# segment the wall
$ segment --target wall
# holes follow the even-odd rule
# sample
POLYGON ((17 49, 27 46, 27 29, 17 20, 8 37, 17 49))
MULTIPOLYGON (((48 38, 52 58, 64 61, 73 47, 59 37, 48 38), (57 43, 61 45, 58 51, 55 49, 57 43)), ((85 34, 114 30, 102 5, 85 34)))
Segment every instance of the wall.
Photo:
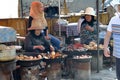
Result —
POLYGON ((13 28, 17 31, 18 34, 20 34, 20 36, 25 36, 26 34, 26 29, 27 23, 27 19, 23 18, 11 18, 9 19, 0 19, 0 26, 12 27, 13 28))
MULTIPOLYGON (((27 29, 26 28, 28 19, 26 18, 11 18, 9 19, 0 19, 0 26, 4 26, 13 27, 17 32, 18 33, 22 36, 25 36, 27 32, 26 33, 27 29)), ((48 25, 49 33, 54 33, 53 28, 54 25, 58 19, 59 18, 46 18, 48 25)), ((99 19, 101 23, 105 25, 108 24, 108 14, 106 13, 101 13, 100 15, 99 13, 99 18, 101 19, 99 19)), ((75 16, 64 17, 61 19, 66 19, 66 20, 70 22, 68 23, 77 22, 79 20, 80 16, 77 16, 73 15, 75 16)))
MULTIPOLYGON (((92 8, 96 9, 96 0, 66 0, 67 2, 67 7, 70 12, 79 12, 81 10, 85 10, 85 8, 90 7, 94 7, 92 8)), ((28 16, 29 14, 30 5, 32 1, 40 1, 44 3, 44 5, 50 5, 51 4, 53 6, 59 6, 59 3, 58 2, 59 0, 26 0, 22 0, 22 4, 23 16, 24 17, 28 16)), ((63 3, 64 5, 64 0, 60 0, 61 6, 61 10, 64 6, 63 3)), ((102 8, 101 3, 102 5, 102 0, 99 0, 99 8, 101 9, 102 8)))

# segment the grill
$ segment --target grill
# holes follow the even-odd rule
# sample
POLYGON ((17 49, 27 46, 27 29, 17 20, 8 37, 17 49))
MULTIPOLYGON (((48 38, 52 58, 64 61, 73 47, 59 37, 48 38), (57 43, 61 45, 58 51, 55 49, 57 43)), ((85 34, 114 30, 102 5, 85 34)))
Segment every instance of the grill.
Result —
POLYGON ((16 60, 11 60, 13 61, 8 61, 0 62, 0 77, 1 75, 0 79, 3 80, 15 80, 13 78, 13 74, 12 73, 14 69, 15 71, 16 67, 16 60))

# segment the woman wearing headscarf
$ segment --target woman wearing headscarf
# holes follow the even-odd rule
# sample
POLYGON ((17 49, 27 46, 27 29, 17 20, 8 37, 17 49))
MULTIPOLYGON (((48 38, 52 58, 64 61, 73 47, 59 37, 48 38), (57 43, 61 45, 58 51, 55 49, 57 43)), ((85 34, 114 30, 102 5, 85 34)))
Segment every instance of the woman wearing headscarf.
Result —
POLYGON ((44 52, 47 53, 49 51, 50 52, 54 50, 54 49, 50 43, 46 40, 44 36, 41 32, 45 27, 40 23, 40 19, 33 19, 32 22, 32 24, 30 28, 28 28, 29 32, 25 38, 24 48, 26 52, 33 52, 40 53, 44 52))
POLYGON ((46 39, 49 40, 50 40, 51 44, 53 45, 56 50, 60 49, 60 40, 53 36, 49 34, 48 33, 48 29, 47 22, 44 15, 44 6, 41 2, 37 1, 33 1, 35 2, 32 2, 30 8, 30 12, 28 24, 28 29, 31 25, 31 23, 33 19, 40 19, 40 23, 43 24, 41 25, 45 27, 45 29, 43 29, 42 33, 44 34, 46 39))
POLYGON ((94 9, 92 7, 88 7, 88 9, 87 7, 85 11, 82 15, 82 18, 79 19, 78 24, 78 32, 80 33, 81 43, 84 44, 89 44, 90 41, 97 41, 97 34, 96 36, 97 32, 97 29, 95 17, 96 17, 94 9))

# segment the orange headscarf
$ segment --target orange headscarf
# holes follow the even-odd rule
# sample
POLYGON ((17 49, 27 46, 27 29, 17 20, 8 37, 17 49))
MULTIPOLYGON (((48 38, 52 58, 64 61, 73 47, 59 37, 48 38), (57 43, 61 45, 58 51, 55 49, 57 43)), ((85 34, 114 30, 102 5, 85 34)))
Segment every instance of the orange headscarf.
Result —
POLYGON ((39 8, 43 8, 43 4, 42 3, 38 1, 35 1, 31 3, 30 10, 30 16, 34 18, 32 19, 40 19, 41 24, 45 27, 47 26, 47 22, 44 15, 44 11, 39 8))

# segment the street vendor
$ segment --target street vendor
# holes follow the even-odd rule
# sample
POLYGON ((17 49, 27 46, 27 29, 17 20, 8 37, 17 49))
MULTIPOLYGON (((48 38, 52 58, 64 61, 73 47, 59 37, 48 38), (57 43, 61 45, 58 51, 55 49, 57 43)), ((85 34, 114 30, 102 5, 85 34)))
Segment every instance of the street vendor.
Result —
POLYGON ((85 12, 80 16, 83 16, 79 19, 78 24, 78 32, 80 33, 81 43, 84 44, 89 44, 89 42, 95 40, 93 41, 97 41, 97 31, 96 20, 95 19, 96 17, 94 9, 91 7, 87 7, 89 8, 86 8, 85 12))
POLYGON ((45 28, 41 31, 44 35, 46 39, 46 40, 50 40, 50 41, 52 45, 55 49, 55 50, 59 50, 60 48, 60 40, 52 35, 50 34, 48 34, 48 27, 47 22, 44 15, 44 6, 41 2, 37 1, 33 1, 31 4, 30 9, 30 13, 28 23, 28 27, 27 27, 28 29, 31 25, 32 20, 35 19, 39 19, 39 23, 41 23, 45 28))
POLYGON ((41 20, 37 19, 33 19, 32 22, 32 24, 30 28, 28 28, 29 32, 25 38, 25 41, 24 48, 26 52, 35 52, 39 53, 44 52, 46 53, 48 50, 49 52, 54 50, 54 47, 50 44, 51 43, 47 41, 42 33, 41 34, 42 29, 46 28, 43 26, 42 25, 39 21, 41 20))

